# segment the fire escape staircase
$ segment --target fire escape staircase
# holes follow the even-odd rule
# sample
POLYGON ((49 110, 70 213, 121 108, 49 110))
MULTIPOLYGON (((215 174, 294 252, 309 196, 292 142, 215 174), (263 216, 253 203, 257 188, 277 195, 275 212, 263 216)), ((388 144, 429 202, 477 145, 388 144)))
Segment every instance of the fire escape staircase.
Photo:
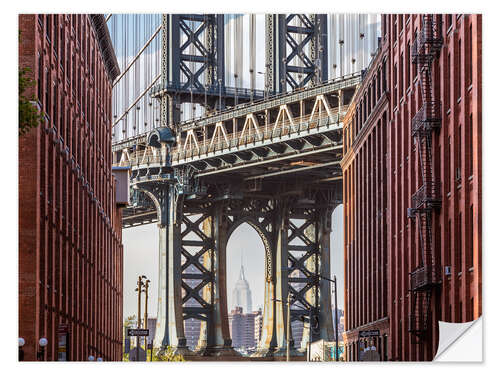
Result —
POLYGON ((433 134, 439 132, 441 124, 441 102, 435 98, 432 85, 432 63, 438 56, 443 43, 441 35, 441 23, 437 21, 436 16, 424 15, 422 27, 412 47, 411 55, 412 61, 418 67, 422 101, 422 106, 412 119, 411 130, 417 145, 421 176, 421 185, 412 196, 412 207, 408 209, 408 217, 418 221, 420 244, 420 265, 409 274, 411 301, 408 330, 412 335, 414 342, 421 342, 425 340, 428 331, 431 312, 431 298, 433 291, 441 284, 441 268, 435 260, 433 248, 434 229, 433 224, 433 214, 441 207, 440 183, 435 179, 438 174, 434 169, 432 144, 433 134))

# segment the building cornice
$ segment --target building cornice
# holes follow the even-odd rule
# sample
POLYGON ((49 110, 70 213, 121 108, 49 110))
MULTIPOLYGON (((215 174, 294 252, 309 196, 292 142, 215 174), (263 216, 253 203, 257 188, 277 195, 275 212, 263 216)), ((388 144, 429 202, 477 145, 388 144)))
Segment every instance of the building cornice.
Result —
POLYGON ((104 15, 100 14, 90 14, 89 16, 92 25, 94 29, 106 70, 110 81, 113 82, 120 73, 120 69, 118 64, 113 45, 112 44, 109 32, 104 15))

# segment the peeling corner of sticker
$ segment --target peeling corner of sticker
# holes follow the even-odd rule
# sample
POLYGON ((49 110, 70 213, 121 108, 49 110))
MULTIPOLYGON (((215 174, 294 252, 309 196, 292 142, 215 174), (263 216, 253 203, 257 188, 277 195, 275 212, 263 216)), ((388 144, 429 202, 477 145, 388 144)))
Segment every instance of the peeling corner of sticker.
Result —
POLYGON ((439 321, 439 344, 437 352, 434 359, 435 362, 482 362, 482 316, 474 321, 463 323, 451 323, 439 321))

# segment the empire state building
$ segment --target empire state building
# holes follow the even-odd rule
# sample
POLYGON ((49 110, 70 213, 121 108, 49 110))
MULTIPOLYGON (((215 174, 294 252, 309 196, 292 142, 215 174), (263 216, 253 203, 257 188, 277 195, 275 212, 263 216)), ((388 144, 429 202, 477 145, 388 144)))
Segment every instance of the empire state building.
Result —
POLYGON ((248 282, 245 278, 243 265, 241 265, 240 274, 239 278, 237 281, 233 290, 233 307, 243 307, 243 313, 248 313, 252 312, 252 304, 251 291, 248 282))

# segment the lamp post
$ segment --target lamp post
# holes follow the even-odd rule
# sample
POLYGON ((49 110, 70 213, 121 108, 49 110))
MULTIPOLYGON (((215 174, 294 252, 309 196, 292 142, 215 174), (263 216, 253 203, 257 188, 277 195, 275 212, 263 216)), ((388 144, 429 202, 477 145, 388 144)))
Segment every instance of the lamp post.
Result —
MULTIPOLYGON (((138 303, 137 328, 140 329, 141 327, 141 293, 146 290, 142 289, 145 285, 144 281, 143 283, 143 279, 147 280, 147 276, 142 275, 138 277, 137 286, 135 290, 138 294, 138 303)), ((136 345, 136 361, 139 361, 140 338, 140 336, 137 336, 136 345)))
MULTIPOLYGON (((144 285, 145 287, 145 304, 144 323, 144 328, 148 330, 148 292, 150 280, 148 279, 147 278, 144 285)), ((148 351, 147 345, 147 341, 145 338, 145 342, 146 360, 147 358, 147 349, 148 351)))
POLYGON ((334 275, 334 283, 335 303, 335 330, 336 342, 335 357, 335 361, 339 361, 339 356, 338 337, 338 314, 337 295, 337 282, 336 275, 334 275))
POLYGON ((335 307, 335 343, 336 341, 335 350, 335 361, 338 361, 339 354, 338 343, 338 316, 337 295, 337 280, 335 274, 333 280, 323 276, 319 275, 318 276, 319 278, 324 279, 334 284, 334 289, 333 291, 335 295, 334 301, 335 307))
POLYGON ((18 337, 18 359, 19 361, 23 361, 24 359, 24 352, 22 348, 24 346, 25 342, 24 338, 20 337, 19 339, 18 337))
POLYGON ((40 350, 37 353, 37 360, 42 361, 46 360, 45 359, 45 347, 47 346, 48 342, 48 341, 45 337, 41 337, 39 341, 40 350))

